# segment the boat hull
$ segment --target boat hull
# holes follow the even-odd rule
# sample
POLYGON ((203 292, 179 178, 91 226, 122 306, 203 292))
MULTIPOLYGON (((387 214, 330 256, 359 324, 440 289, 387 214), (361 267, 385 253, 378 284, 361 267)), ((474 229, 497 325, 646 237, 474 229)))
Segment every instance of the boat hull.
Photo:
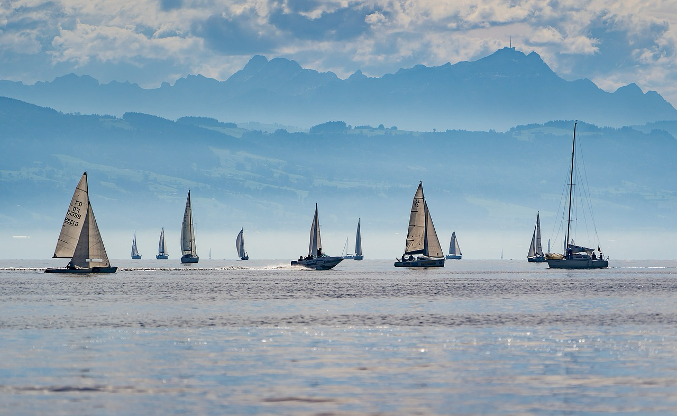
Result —
POLYGON ((569 259, 563 258, 565 259, 549 259, 547 260, 549 268, 560 269, 589 269, 608 268, 608 261, 604 260, 587 258, 573 258, 569 259))
POLYGON ((354 257, 353 255, 353 260, 363 260, 363 255, 355 255, 354 257))
POLYGON ((448 259, 462 259, 462 256, 460 255, 446 255, 445 258, 448 259))
POLYGON ((57 273, 80 274, 87 274, 110 273, 114 273, 117 271, 117 267, 93 267, 91 268, 76 269, 62 268, 49 268, 45 270, 45 273, 57 273))
POLYGON ((167 259, 170 257, 166 254, 158 254, 157 256, 156 254, 156 259, 167 259))
POLYGON ((248 256, 244 256, 239 259, 243 260, 249 260, 249 257, 248 256))
POLYGON ((181 258, 181 263, 197 263, 199 262, 199 258, 198 256, 194 256, 189 254, 190 255, 183 255, 181 258))
POLYGON ((324 256, 320 257, 306 260, 295 260, 291 261, 291 265, 297 265, 306 267, 311 269, 320 270, 327 270, 331 269, 340 263, 344 259, 341 257, 336 257, 324 256))
POLYGON ((547 259, 543 256, 536 256, 532 257, 529 257, 527 258, 528 262, 537 262, 535 263, 545 262, 546 260, 547 259))
POLYGON ((133 259, 141 259, 141 255, 134 255, 130 257, 133 259))
POLYGON ((397 267, 425 268, 432 267, 444 267, 445 259, 443 258, 420 258, 422 257, 411 260, 406 260, 404 261, 400 260, 395 262, 393 266, 397 267))

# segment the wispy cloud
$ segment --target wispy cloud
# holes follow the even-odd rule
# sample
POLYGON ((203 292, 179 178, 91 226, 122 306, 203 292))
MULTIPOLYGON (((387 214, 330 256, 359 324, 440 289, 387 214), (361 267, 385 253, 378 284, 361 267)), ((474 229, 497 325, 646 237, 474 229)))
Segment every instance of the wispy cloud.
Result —
POLYGON ((671 0, 600 0, 594 1, 566 0, 489 0, 480 3, 474 0, 247 0, 231 1, 209 0, 84 0, 41 1, 19 0, 0 3, 0 78, 30 82, 49 79, 68 72, 87 73, 103 80, 133 81, 149 87, 193 72, 224 80, 256 53, 293 58, 305 66, 346 76, 359 69, 369 75, 378 76, 420 63, 431 65, 477 59, 507 44, 511 35, 514 46, 526 52, 536 51, 557 72, 568 79, 589 78, 605 89, 611 90, 634 81, 645 90, 655 89, 676 106, 676 2, 671 0))

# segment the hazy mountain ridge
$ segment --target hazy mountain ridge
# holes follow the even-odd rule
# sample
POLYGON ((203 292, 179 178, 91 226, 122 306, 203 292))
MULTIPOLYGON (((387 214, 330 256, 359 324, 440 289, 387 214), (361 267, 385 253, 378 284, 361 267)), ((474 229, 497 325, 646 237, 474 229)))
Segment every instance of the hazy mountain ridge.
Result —
MULTIPOLYGON (((545 236, 553 226, 568 167, 573 122, 563 121, 517 126, 504 133, 459 131, 419 132, 374 128, 349 129, 328 133, 290 133, 281 129, 273 133, 234 128, 232 124, 206 119, 174 121, 139 113, 127 113, 122 117, 66 114, 3 97, 0 101, 0 143, 10 156, 3 162, 0 179, 4 197, 0 203, 0 228, 5 233, 21 233, 25 228, 57 230, 77 179, 83 170, 89 171, 90 187, 100 228, 125 230, 179 226, 187 189, 192 189, 197 226, 203 230, 229 230, 243 226, 250 230, 307 231, 314 202, 320 203, 325 230, 352 230, 359 215, 366 230, 405 231, 412 194, 421 179, 441 237, 450 231, 519 230, 529 235, 536 211, 541 210, 545 236)), ((600 230, 676 229, 676 138, 652 124, 647 133, 629 127, 614 129, 579 123, 579 135, 600 230)))
POLYGON ((140 112, 172 119, 188 115, 213 117, 220 120, 274 122, 308 127, 332 119, 344 120, 352 124, 369 124, 375 120, 402 128, 423 131, 452 129, 481 130, 495 129, 504 130, 516 125, 560 119, 585 119, 597 125, 617 127, 676 119, 676 109, 654 91, 643 93, 635 83, 622 87, 613 93, 606 93, 589 80, 566 81, 553 72, 535 52, 524 54, 511 48, 504 48, 487 57, 471 62, 462 62, 434 67, 419 65, 379 77, 367 77, 359 71, 343 81, 333 73, 302 68, 297 62, 281 58, 268 60, 262 56, 254 56, 246 66, 224 82, 199 76, 190 76, 178 79, 173 86, 166 83, 156 89, 144 89, 135 84, 114 82, 103 84, 88 76, 67 75, 48 82, 25 85, 16 82, 0 81, 0 95, 15 98, 67 112, 122 115, 126 112, 140 112))

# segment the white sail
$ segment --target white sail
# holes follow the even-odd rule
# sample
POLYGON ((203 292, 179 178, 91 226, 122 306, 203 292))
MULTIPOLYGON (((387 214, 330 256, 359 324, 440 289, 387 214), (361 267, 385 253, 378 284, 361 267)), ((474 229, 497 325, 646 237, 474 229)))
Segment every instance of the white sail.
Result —
POLYGON ((444 257, 443 252, 433 224, 431 216, 426 203, 424 200, 424 208, 426 220, 425 233, 425 242, 424 255, 431 257, 444 257))
POLYGON ((87 174, 85 171, 76 187, 61 230, 53 257, 56 258, 71 258, 75 252, 81 232, 83 228, 88 210, 88 202, 89 204, 88 193, 87 174))
POLYGON ((238 254, 238 255, 241 259, 245 254, 244 244, 243 229, 241 229, 241 230, 237 236, 236 241, 236 247, 238 254))
POLYGON ((355 246, 355 255, 358 256, 363 256, 361 239, 360 223, 360 219, 359 219, 357 227, 356 237, 355 246))
POLYGON ((539 217, 539 213, 538 211, 537 218, 536 229, 535 234, 536 232, 535 245, 535 255, 539 256, 543 256, 543 251, 541 241, 540 222, 539 217))
POLYGON ((137 247, 136 237, 135 233, 133 239, 131 255, 134 256, 138 256, 139 254, 137 247))
POLYGON ((528 258, 536 256, 535 255, 535 249, 536 243, 535 245, 536 237, 536 227, 535 227, 530 245, 527 256, 528 258))
POLYGON ((164 228, 162 228, 159 240, 159 244, 158 253, 159 255, 163 255, 166 254, 165 239, 164 232, 164 228))
POLYGON ((110 263, 106 253, 105 249, 91 205, 88 200, 88 207, 85 219, 76 248, 72 258, 72 264, 78 267, 86 268, 97 267, 109 267, 110 263))
POLYGON ((181 235, 181 243, 182 255, 197 255, 195 241, 192 217, 191 203, 190 196, 190 190, 189 190, 186 203, 185 211, 182 224, 181 235))
POLYGON ((317 257, 319 252, 322 252, 322 248, 318 215, 317 202, 316 205, 315 212, 310 232, 310 236, 309 251, 308 255, 312 257, 317 257))
POLYGON ((420 182, 413 199, 409 224, 408 229, 408 234, 406 240, 405 254, 419 254, 424 252, 424 246, 426 222, 424 203, 424 197, 422 183, 420 182))
POLYGON ((452 255, 457 255, 461 256, 462 255, 457 238, 455 232, 453 232, 451 238, 450 243, 449 254, 452 255))

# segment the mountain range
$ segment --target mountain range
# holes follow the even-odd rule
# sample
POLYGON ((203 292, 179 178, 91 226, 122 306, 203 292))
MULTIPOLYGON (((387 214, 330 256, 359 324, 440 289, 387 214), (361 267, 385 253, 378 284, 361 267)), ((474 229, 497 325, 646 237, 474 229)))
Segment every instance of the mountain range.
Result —
POLYGON ((297 62, 282 58, 269 59, 255 55, 245 67, 223 82, 193 74, 179 79, 174 84, 164 83, 159 87, 147 89, 131 83, 112 82, 104 84, 89 76, 65 75, 52 81, 26 85, 20 82, 0 81, 0 95, 55 109, 64 113, 105 114, 119 117, 128 112, 138 112, 173 119, 185 116, 200 116, 235 122, 255 121, 299 126, 303 129, 330 120, 341 120, 353 125, 382 124, 408 130, 427 131, 452 129, 465 130, 506 130, 517 125, 550 121, 580 119, 599 126, 621 127, 665 120, 676 120, 676 109, 654 91, 643 92, 636 84, 629 84, 611 93, 603 91, 588 79, 568 81, 560 77, 534 52, 526 54, 513 48, 504 48, 476 61, 430 67, 419 65, 379 77, 367 77, 359 70, 344 80, 331 73, 302 68, 297 62))

